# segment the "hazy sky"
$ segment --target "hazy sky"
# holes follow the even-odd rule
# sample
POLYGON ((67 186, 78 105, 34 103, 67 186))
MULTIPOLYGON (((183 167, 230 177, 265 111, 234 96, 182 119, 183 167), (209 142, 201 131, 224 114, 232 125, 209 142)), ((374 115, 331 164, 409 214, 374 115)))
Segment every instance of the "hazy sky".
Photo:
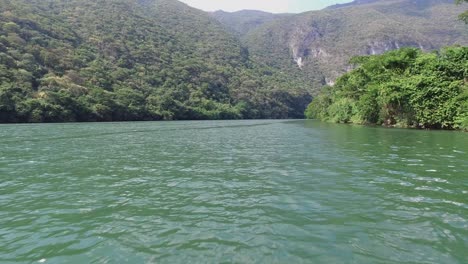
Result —
POLYGON ((339 3, 351 2, 353 0, 179 0, 195 7, 207 11, 223 10, 226 11, 236 11, 244 9, 250 9, 259 10, 276 13, 282 13, 286 12, 295 13, 313 10, 321 9, 327 6, 339 3))

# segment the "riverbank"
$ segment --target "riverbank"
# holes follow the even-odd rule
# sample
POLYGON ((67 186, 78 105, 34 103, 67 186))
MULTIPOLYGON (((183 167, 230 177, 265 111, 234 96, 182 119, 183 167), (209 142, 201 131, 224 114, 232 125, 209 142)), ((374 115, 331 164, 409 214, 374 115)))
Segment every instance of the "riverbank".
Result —
POLYGON ((371 124, 401 127, 413 127, 425 129, 443 129, 468 130, 468 88, 466 72, 466 62, 468 58, 468 47, 460 47, 456 46, 446 48, 436 52, 426 53, 414 48, 406 48, 388 52, 382 55, 356 57, 351 61, 357 65, 355 69, 339 78, 334 86, 324 88, 308 107, 305 114, 308 118, 312 118, 339 123, 371 124))

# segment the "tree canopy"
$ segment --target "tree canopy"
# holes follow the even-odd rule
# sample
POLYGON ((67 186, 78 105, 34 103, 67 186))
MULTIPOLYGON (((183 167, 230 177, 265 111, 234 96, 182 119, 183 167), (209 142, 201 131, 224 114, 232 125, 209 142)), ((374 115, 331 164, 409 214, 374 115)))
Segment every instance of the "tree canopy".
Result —
POLYGON ((298 81, 283 73, 252 61, 247 51, 233 34, 228 33, 221 24, 204 12, 192 8, 177 1, 167 0, 144 1, 138 0, 48 0, 40 1, 18 0, 0 0, 0 110, 0 122, 40 122, 205 119, 270 118, 300 118, 311 99, 308 83, 298 81))
POLYGON ((306 110, 306 117, 342 123, 371 124, 405 127, 455 129, 468 129, 468 47, 461 47, 448 47, 436 52, 425 53, 413 48, 406 48, 388 52, 382 55, 355 57, 351 61, 359 67, 337 79, 335 87, 327 87, 313 101, 306 110))

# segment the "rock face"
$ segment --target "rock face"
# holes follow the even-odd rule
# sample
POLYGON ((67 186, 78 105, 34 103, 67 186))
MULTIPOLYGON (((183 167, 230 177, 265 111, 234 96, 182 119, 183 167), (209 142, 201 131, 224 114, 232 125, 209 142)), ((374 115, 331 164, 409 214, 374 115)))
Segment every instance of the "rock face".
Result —
MULTIPOLYGON (((387 51, 405 47, 415 47, 427 51, 433 50, 448 45, 468 45, 468 27, 458 20, 459 7, 455 5, 452 0, 356 0, 350 3, 332 6, 323 10, 272 18, 271 16, 252 27, 242 32, 242 38, 249 51, 250 55, 258 61, 290 73, 313 82, 318 86, 332 84, 336 78, 352 68, 348 62, 351 57, 358 55, 372 55, 381 54, 387 51)), ((234 23, 232 17, 230 23, 234 23)))
POLYGON ((320 32, 320 28, 313 27, 309 29, 303 28, 298 29, 292 33, 291 40, 289 44, 293 57, 293 59, 297 62, 299 67, 302 68, 304 65, 303 58, 311 57, 318 58, 325 53, 321 53, 322 49, 318 47, 314 47, 314 44, 319 42, 319 41, 323 36, 323 32, 320 32))
POLYGON ((431 50, 436 48, 429 42, 424 43, 418 42, 406 41, 408 42, 390 41, 386 41, 388 42, 382 41, 370 41, 368 45, 366 47, 365 51, 361 52, 362 55, 376 55, 381 54, 388 51, 398 49, 404 47, 413 47, 418 48, 422 50, 431 50))

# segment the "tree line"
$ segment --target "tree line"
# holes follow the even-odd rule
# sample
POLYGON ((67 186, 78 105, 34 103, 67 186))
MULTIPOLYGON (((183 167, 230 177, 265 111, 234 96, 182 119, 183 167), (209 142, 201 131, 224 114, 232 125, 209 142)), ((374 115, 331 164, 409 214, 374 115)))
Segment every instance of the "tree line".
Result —
POLYGON ((445 129, 461 129, 468 130, 468 47, 454 46, 427 53, 415 48, 405 48, 388 52, 381 55, 355 57, 350 62, 356 65, 355 69, 339 78, 334 87, 327 87, 311 102, 306 111, 306 117, 341 123, 372 124, 390 126, 445 129))
POLYGON ((205 13, 172 0, 145 1, 129 0, 51 0, 39 1, 17 0, 0 0, 0 110, 0 122, 49 122, 212 119, 271 118, 302 118, 307 105, 311 100, 308 85, 272 68, 253 62, 237 38, 228 32, 216 21, 205 13))

